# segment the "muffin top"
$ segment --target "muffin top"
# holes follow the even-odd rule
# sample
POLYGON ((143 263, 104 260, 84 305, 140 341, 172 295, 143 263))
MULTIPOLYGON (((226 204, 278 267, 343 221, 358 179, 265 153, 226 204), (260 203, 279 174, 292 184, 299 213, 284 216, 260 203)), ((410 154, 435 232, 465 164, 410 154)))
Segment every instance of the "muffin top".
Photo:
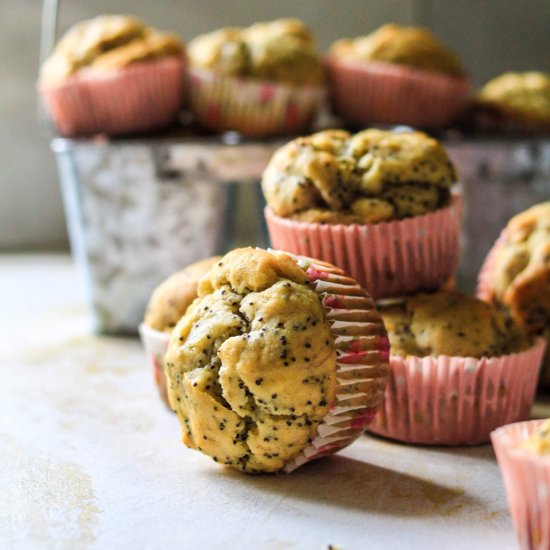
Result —
POLYGON ((504 230, 501 239, 494 252, 494 263, 490 285, 494 301, 507 309, 515 320, 526 327, 531 334, 542 334, 546 330, 550 336, 550 201, 536 205, 512 218, 504 230))
POLYGON ((197 290, 199 279, 221 258, 216 256, 196 262, 177 272, 161 283, 152 293, 145 312, 144 323, 151 328, 161 331, 170 332, 197 296, 197 290))
POLYGON ((534 434, 528 439, 521 444, 522 448, 532 453, 542 455, 550 455, 550 418, 542 423, 534 434))
POLYGON ((418 294, 384 306, 380 310, 389 335, 391 354, 401 356, 435 356, 444 355, 462 357, 498 356, 519 351, 529 346, 526 335, 497 309, 474 297, 463 294, 457 291, 445 291, 432 294, 418 294))
POLYGON ((301 221, 351 224, 356 223, 375 223, 423 214, 440 208, 448 203, 452 184, 456 181, 456 172, 445 151, 438 141, 420 132, 394 132, 370 129, 353 135, 341 130, 329 130, 293 140, 276 151, 263 174, 262 187, 268 204, 275 214, 301 221))
POLYGON ((316 50, 315 42, 312 33, 301 21, 294 19, 282 19, 271 22, 255 24, 247 28, 226 28, 200 36, 191 41, 189 45, 189 60, 193 67, 211 70, 217 73, 230 76, 241 76, 290 84, 307 85, 321 84, 323 80, 323 71, 320 57, 316 50))
POLYGON ((480 91, 476 99, 478 105, 487 106, 501 110, 512 115, 520 116, 533 121, 543 121, 550 124, 550 75, 540 72, 531 71, 523 73, 506 73, 488 82, 480 91))
POLYGON ((170 402, 181 420, 184 444, 210 456, 215 460, 246 472, 272 472, 280 469, 308 445, 335 398, 336 376, 336 354, 331 331, 318 295, 307 281, 306 274, 288 254, 246 248, 234 250, 221 259, 199 283, 198 297, 173 330, 165 360, 170 402))
POLYGON ((50 57, 46 60, 41 69, 41 81, 56 82, 64 80, 84 68, 92 68, 96 70, 106 70, 119 68, 135 62, 171 56, 181 56, 184 52, 184 45, 178 37, 164 33, 146 25, 137 18, 123 15, 102 15, 90 20, 83 21, 75 25, 61 38, 50 57))
POLYGON ((417 27, 405 27, 394 24, 387 24, 366 36, 353 39, 342 39, 335 42, 329 50, 329 55, 352 61, 376 61, 385 62, 408 66, 413 68, 455 76, 464 76, 464 69, 458 57, 441 43, 439 39, 431 32, 426 29, 417 27))

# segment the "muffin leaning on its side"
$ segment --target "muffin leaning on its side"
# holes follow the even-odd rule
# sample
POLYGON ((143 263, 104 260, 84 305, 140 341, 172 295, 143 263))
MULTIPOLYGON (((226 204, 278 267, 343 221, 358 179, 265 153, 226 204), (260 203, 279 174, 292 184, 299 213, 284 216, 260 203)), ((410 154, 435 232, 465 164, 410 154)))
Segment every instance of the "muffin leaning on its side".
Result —
POLYGON ((181 420, 184 444, 211 456, 215 461, 249 473, 291 471, 305 462, 335 452, 353 442, 372 418, 383 396, 387 374, 387 339, 382 321, 371 300, 362 288, 339 269, 326 263, 258 249, 246 248, 232 251, 222 258, 199 283, 198 297, 172 332, 165 360, 170 402, 181 420))
POLYGON ((411 443, 456 445, 488 442, 491 430, 505 424, 527 419, 534 398, 538 373, 544 349, 544 342, 539 338, 532 346, 525 333, 495 308, 473 297, 455 291, 416 295, 379 307, 387 329, 391 347, 390 378, 383 406, 369 430, 376 434, 411 443))
MULTIPOLYGON (((482 299, 494 304, 506 311, 533 336, 540 335, 550 342, 550 201, 535 206, 514 216, 503 230, 487 257, 479 275, 477 295, 482 299)), ((550 390, 550 353, 547 349, 544 365, 541 373, 540 386, 550 390)))
POLYGON ((466 117, 466 122, 469 128, 478 132, 516 134, 523 135, 550 135, 550 75, 541 72, 531 71, 522 73, 506 73, 493 79, 483 86, 476 96, 472 106, 466 117))
POLYGON ((221 258, 216 256, 202 260, 190 265, 174 274, 160 284, 153 292, 148 303, 143 323, 139 327, 140 336, 144 347, 150 357, 154 373, 154 378, 162 400, 169 406, 163 362, 163 358, 167 348, 171 331, 197 296, 197 290, 199 279, 221 258))
POLYGON ((258 137, 294 134, 308 129, 312 122, 324 95, 324 74, 320 57, 316 50, 313 34, 301 21, 294 19, 281 19, 267 23, 258 23, 247 28, 226 28, 196 38, 189 43, 191 108, 198 124, 204 128, 216 131, 237 131, 247 136, 258 137))
POLYGON ((496 430, 490 435, 506 489, 508 501, 514 522, 519 543, 522 549, 543 550, 550 549, 550 420, 535 420, 507 425, 496 430))
POLYGON ((469 84, 460 61, 457 56, 444 46, 435 35, 426 29, 414 27, 403 27, 393 24, 387 24, 365 37, 338 40, 331 46, 327 59, 333 106, 337 114, 352 123, 362 125, 374 122, 392 124, 406 124, 428 128, 440 128, 450 125, 466 107, 469 91, 469 84))
POLYGON ((112 135, 145 131, 163 127, 175 122, 184 100, 184 84, 185 52, 183 42, 174 35, 163 33, 146 25, 136 18, 122 15, 104 15, 80 23, 71 28, 58 43, 54 51, 41 68, 38 87, 53 120, 61 134, 68 136, 83 136, 101 133, 112 135))
POLYGON ((340 266, 351 274, 376 298, 380 298, 439 288, 454 272, 458 260, 459 244, 460 198, 450 192, 457 178, 454 168, 442 146, 435 140, 420 132, 393 132, 371 129, 352 135, 342 130, 329 130, 291 141, 275 153, 263 174, 262 187, 268 206, 265 212, 272 244, 275 248, 325 260, 340 266))

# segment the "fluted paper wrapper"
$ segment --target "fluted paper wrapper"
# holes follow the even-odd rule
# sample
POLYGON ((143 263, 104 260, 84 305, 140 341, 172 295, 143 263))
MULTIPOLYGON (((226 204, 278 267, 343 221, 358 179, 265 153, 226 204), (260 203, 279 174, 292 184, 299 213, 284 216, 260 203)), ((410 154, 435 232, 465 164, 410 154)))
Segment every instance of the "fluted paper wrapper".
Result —
POLYGON ((521 448, 521 443, 530 437, 538 428, 544 420, 536 420, 513 424, 499 428, 490 435, 504 482, 508 500, 520 547, 525 550, 550 550, 550 455, 539 455, 521 448))
POLYGON ((215 131, 236 131, 251 137, 261 137, 296 134, 308 130, 325 95, 324 87, 287 85, 241 77, 218 75, 211 71, 192 68, 188 70, 191 108, 195 119, 200 126, 215 131))
POLYGON ((164 369, 164 356, 167 350, 169 342, 169 333, 164 332, 153 329, 142 322, 139 327, 139 332, 142 344, 150 360, 153 370, 154 380, 162 400, 170 408, 167 391, 167 382, 164 369))
POLYGON ((39 82, 38 89, 57 128, 63 136, 88 136, 96 134, 114 135, 145 131, 164 127, 174 123, 184 101, 184 74, 185 62, 183 57, 169 57, 164 59, 140 62, 117 69, 106 71, 84 69, 60 84, 54 85, 39 82))
POLYGON ((389 383, 381 409, 368 431, 390 438, 410 443, 453 445, 468 445, 488 442, 491 431, 502 425, 527 419, 534 399, 539 370, 545 347, 544 339, 538 339, 532 347, 524 351, 497 357, 472 358, 441 356, 435 357, 391 356, 389 383))
POLYGON ((451 124, 467 106, 470 89, 468 81, 464 78, 425 71, 391 63, 346 61, 329 56, 327 63, 331 87, 333 107, 336 113, 351 122, 363 125, 374 122, 390 124, 407 124, 413 126, 432 128, 442 128, 451 124))
POLYGON ((347 446, 360 436, 364 429, 373 419, 383 398, 388 374, 389 345, 382 319, 376 309, 373 301, 358 284, 340 269, 325 262, 299 257, 297 259, 320 298, 330 326, 337 352, 337 375, 336 400, 331 405, 328 413, 319 425, 317 434, 309 445, 284 466, 284 471, 290 472, 307 462, 335 452, 347 446))
POLYGON ((454 274, 459 260, 461 206, 462 200, 459 195, 453 195, 449 206, 427 214, 402 220, 363 225, 355 224, 350 225, 301 222, 276 216, 268 206, 264 211, 273 248, 323 260, 339 266, 355 279, 376 299, 399 296, 423 290, 439 289, 454 274))
MULTIPOLYGON (((495 242, 488 254, 480 270, 478 277, 478 282, 476 292, 476 296, 480 299, 489 303, 495 304, 496 302, 493 290, 495 265, 499 251, 507 240, 506 228, 504 229, 495 242)), ((540 374, 539 381, 539 387, 546 391, 550 390, 550 349, 547 342, 547 347, 540 374)), ((550 334, 550 328, 546 333, 550 334)))

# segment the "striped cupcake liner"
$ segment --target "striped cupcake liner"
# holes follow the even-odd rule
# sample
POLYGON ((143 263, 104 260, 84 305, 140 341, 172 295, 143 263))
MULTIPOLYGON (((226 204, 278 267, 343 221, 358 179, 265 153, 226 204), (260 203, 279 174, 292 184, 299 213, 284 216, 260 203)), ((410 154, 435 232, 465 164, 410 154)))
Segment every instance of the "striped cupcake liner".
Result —
POLYGON ((491 431, 502 425, 527 419, 534 399, 538 375, 545 348, 545 341, 539 338, 532 347, 524 351, 497 357, 470 358, 442 356, 435 357, 391 356, 389 383, 381 410, 369 428, 370 432, 390 438, 410 443, 453 445, 472 445, 489 441, 491 431))
POLYGON ((460 226, 462 199, 460 195, 454 193, 449 206, 427 214, 402 220, 362 225, 354 224, 350 225, 301 222, 276 216, 268 206, 264 211, 273 248, 326 261, 342 268, 361 284, 375 299, 398 296, 425 290, 439 289, 455 272, 459 260, 460 238, 460 226))
POLYGON ((167 350, 169 342, 170 334, 165 332, 159 331, 151 328, 144 323, 141 323, 138 328, 142 344, 153 368, 153 377, 161 398, 167 407, 171 408, 168 398, 166 377, 164 369, 164 356, 167 350))
POLYGON ((432 128, 441 128, 450 125, 466 108, 470 91, 469 82, 464 78, 451 76, 383 62, 357 62, 341 60, 329 57, 327 61, 328 72, 331 85, 333 107, 336 113, 352 123, 364 125, 373 122, 391 124, 407 124, 413 126, 432 128))
POLYGON ((539 455, 521 448, 520 444, 536 432, 543 420, 526 421, 502 427, 492 432, 491 437, 497 459, 505 485, 507 497, 520 547, 526 550, 548 550, 550 546, 550 455, 539 455))
POLYGON ((305 463, 336 452, 350 444, 361 435, 365 428, 373 419, 383 398, 388 375, 389 344, 383 322, 372 300, 358 284, 340 269, 328 263, 301 257, 295 257, 302 269, 306 272, 308 279, 319 296, 329 323, 337 352, 337 381, 335 402, 331 404, 329 411, 318 426, 317 434, 309 445, 283 467, 288 474, 305 463))
POLYGON ((61 84, 53 85, 38 82, 38 89, 59 132, 66 136, 88 136, 96 134, 118 135, 144 131, 165 127, 175 122, 184 100, 184 75, 185 61, 183 57, 169 57, 164 59, 134 63, 122 68, 110 71, 84 69, 61 84))
POLYGON ((216 131, 236 131, 251 137, 263 137, 281 135, 290 135, 306 131, 309 129, 325 95, 324 87, 304 86, 295 86, 251 79, 247 78, 218 75, 211 71, 191 67, 188 71, 191 109, 196 122, 204 128, 216 131))

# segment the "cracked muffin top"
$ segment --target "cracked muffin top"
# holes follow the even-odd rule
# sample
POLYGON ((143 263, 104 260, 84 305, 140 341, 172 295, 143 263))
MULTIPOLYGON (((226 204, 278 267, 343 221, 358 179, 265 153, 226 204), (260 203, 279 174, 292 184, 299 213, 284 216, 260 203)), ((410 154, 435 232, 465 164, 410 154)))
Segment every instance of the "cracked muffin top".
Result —
POLYGON ((518 327, 494 307, 474 297, 454 291, 420 294, 405 298, 396 303, 386 305, 380 308, 390 341, 391 354, 401 356, 434 356, 445 355, 459 357, 491 357, 517 352, 529 347, 527 337, 518 327))
POLYGON ((214 71, 219 74, 231 76, 242 76, 290 84, 304 85, 309 84, 314 85, 321 84, 324 79, 322 64, 311 32, 301 21, 294 19, 281 19, 267 23, 258 23, 247 28, 226 28, 194 38, 189 44, 189 58, 191 66, 214 71))
POLYGON ((351 61, 379 61, 402 65, 428 71, 441 73, 452 76, 464 76, 464 70, 460 59, 451 51, 431 32, 426 29, 418 27, 405 27, 394 24, 386 24, 367 36, 350 39, 342 39, 335 42, 329 50, 329 55, 351 61))
POLYGON ((550 125, 550 75, 540 72, 531 71, 522 73, 506 73, 488 82, 479 92, 476 98, 476 105, 491 107, 510 115, 524 118, 534 122, 540 122, 550 125))
POLYGON ((438 141, 421 132, 397 132, 369 129, 353 135, 343 130, 328 130, 293 140, 276 151, 263 174, 262 187, 267 203, 275 214, 300 221, 350 224, 376 223, 424 214, 445 206, 449 203, 451 186, 457 179, 456 172, 445 151, 438 141))
POLYGON ((82 69, 87 68, 98 70, 107 70, 119 68, 136 62, 173 56, 180 56, 184 54, 184 44, 177 36, 161 32, 154 28, 147 26, 137 18, 124 15, 102 15, 93 19, 82 21, 71 28, 60 40, 51 55, 42 66, 40 76, 42 81, 54 83, 61 81, 73 75, 82 69))
POLYGON ((197 289, 199 280, 221 257, 215 256, 192 264, 172 275, 158 286, 152 293, 145 312, 144 323, 151 328, 161 331, 170 332, 197 296, 197 289))
POLYGON ((550 337, 550 202, 545 202, 534 206, 512 218, 504 230, 501 239, 494 252, 494 266, 492 270, 490 285, 493 301, 506 308, 517 322, 525 326, 531 334, 542 334, 546 331, 547 336, 550 337))
POLYGON ((335 398, 336 376, 336 351, 330 329, 320 299, 296 261, 286 254, 249 248, 234 250, 221 259, 199 283, 198 296, 172 332, 165 361, 170 401, 182 424, 183 440, 186 445, 210 456, 216 461, 250 473, 278 471, 308 445, 335 398))

